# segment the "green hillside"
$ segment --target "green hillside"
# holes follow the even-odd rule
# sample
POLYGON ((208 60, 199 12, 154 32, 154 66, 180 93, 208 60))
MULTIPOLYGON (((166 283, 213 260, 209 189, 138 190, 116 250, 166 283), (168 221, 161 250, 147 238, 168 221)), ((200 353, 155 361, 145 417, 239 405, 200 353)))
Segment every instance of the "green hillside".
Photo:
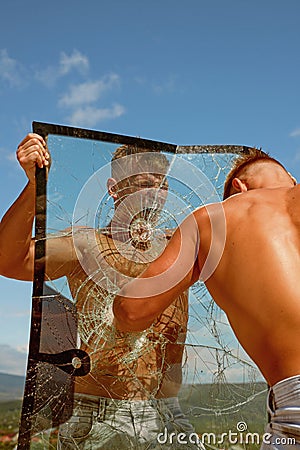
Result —
POLYGON ((21 400, 13 400, 15 401, 0 402, 0 449, 10 450, 14 449, 17 441, 17 436, 20 416, 21 408, 21 400))
MULTIPOLYGON (((249 384, 247 383, 234 384, 226 383, 216 384, 186 385, 182 387, 179 398, 183 411, 187 414, 197 433, 201 435, 204 433, 214 433, 217 437, 223 433, 234 432, 238 431, 237 425, 242 422, 246 427, 245 432, 238 436, 245 436, 246 433, 257 433, 262 436, 267 420, 266 404, 267 388, 265 382, 249 384)), ((227 442, 217 447, 224 448, 234 447, 227 442)), ((254 448, 257 449, 261 446, 248 444, 246 448, 250 449, 254 448)))

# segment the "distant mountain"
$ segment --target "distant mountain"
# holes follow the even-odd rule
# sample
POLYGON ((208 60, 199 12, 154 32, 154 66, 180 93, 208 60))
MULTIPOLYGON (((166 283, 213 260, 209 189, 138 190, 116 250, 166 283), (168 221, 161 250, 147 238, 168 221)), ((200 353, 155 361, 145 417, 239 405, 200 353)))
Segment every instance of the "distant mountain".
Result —
POLYGON ((0 373, 0 402, 12 400, 21 399, 23 395, 24 386, 25 382, 25 377, 21 376, 2 373, 0 373))

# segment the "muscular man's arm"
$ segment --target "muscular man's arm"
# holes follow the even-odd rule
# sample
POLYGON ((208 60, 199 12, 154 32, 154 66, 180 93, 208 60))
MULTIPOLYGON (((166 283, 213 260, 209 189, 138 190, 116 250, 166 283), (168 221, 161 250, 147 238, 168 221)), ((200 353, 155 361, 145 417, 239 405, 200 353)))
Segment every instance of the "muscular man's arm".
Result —
POLYGON ((34 246, 34 242, 31 237, 34 217, 35 203, 35 187, 34 183, 28 182, 26 187, 4 216, 0 225, 0 271, 1 275, 22 280, 32 280, 33 276, 34 246))
MULTIPOLYGON (((21 166, 25 171, 29 181, 26 187, 4 216, 0 225, 0 274, 7 277, 23 280, 33 280, 35 242, 32 238, 32 229, 35 213, 35 168, 37 164, 39 167, 48 166, 48 161, 49 155, 47 150, 45 141, 39 135, 30 133, 20 144, 17 151, 17 157, 21 166)), ((46 255, 47 253, 46 270, 48 278, 57 278, 66 274, 77 259, 72 242, 72 237, 61 237, 47 240, 46 255)))
POLYGON ((197 261, 198 247, 199 242, 198 235, 198 226, 193 214, 186 219, 176 231, 165 250, 160 257, 151 264, 141 276, 126 285, 115 298, 113 308, 116 327, 122 331, 140 331, 149 327, 158 316, 183 292, 187 289, 199 278, 200 272, 197 261))

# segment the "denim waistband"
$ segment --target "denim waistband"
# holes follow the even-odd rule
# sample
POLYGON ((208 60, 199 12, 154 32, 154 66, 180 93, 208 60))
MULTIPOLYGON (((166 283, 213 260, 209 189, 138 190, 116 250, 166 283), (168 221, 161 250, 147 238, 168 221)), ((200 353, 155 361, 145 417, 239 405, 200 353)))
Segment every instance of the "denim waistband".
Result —
POLYGON ((269 405, 272 411, 279 408, 290 407, 295 407, 300 409, 300 375, 287 378, 280 381, 274 385, 269 389, 269 405))
POLYGON ((179 402, 177 397, 160 398, 158 399, 155 398, 144 400, 117 399, 101 397, 86 394, 74 393, 74 399, 78 405, 79 403, 86 408, 91 408, 91 410, 96 411, 100 413, 105 410, 111 412, 123 410, 124 411, 144 411, 148 409, 156 409, 161 411, 169 409, 172 410, 177 407, 179 407, 179 402))
POLYGON ((300 374, 280 381, 269 389, 267 407, 270 419, 269 423, 272 430, 279 433, 295 437, 296 441, 300 444, 300 374))

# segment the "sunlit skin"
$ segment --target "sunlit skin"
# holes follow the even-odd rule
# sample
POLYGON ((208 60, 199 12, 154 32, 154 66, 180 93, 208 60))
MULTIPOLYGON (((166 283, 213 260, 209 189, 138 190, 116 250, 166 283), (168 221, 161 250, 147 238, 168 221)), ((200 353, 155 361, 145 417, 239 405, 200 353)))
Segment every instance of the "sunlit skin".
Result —
MULTIPOLYGON (((91 373, 84 377, 78 377, 75 388, 76 392, 99 396, 115 398, 145 399, 152 395, 158 398, 177 396, 182 380, 181 365, 186 331, 188 298, 186 291, 160 315, 148 337, 151 343, 140 357, 131 363, 120 363, 120 359, 130 350, 128 342, 122 334, 114 344, 97 341, 97 336, 95 332, 88 342, 82 342, 81 347, 89 353, 92 363, 91 373)), ((20 144, 17 151, 17 157, 29 180, 27 186, 2 219, 0 229, 0 273, 5 276, 22 280, 33 280, 35 242, 31 237, 35 205, 35 166, 44 167, 49 166, 49 155, 45 141, 38 135, 30 133, 20 144)), ((87 275, 78 260, 78 254, 84 253, 88 230, 77 242, 78 247, 76 253, 72 235, 48 239, 46 245, 46 279, 56 279, 63 276, 67 276, 70 289, 76 304, 81 323, 78 328, 84 327, 84 319, 90 314, 96 318, 95 309, 107 295, 106 291, 91 280, 87 282, 87 275)), ((151 174, 143 174, 123 184, 117 184, 113 178, 108 180, 108 190, 115 202, 115 206, 119 207, 128 195, 136 192, 135 200, 140 202, 143 195, 152 196, 161 207, 165 201, 167 184, 160 186, 162 177, 151 174), (149 191, 149 187, 157 188, 149 191)), ((110 235, 97 233, 98 254, 104 253, 106 262, 120 272, 135 277, 145 270, 148 264, 138 264, 120 255, 110 235)), ((120 229, 117 237, 120 241, 119 245, 123 245, 125 238, 124 232, 120 229)), ((152 214, 154 222, 157 218, 157 214, 148 211, 147 214, 152 214)), ((113 334, 107 325, 108 337, 113 334)))
MULTIPOLYGON (((295 185, 290 175, 279 165, 273 162, 256 162, 232 181, 232 196, 223 202, 223 206, 226 220, 226 242, 220 261, 215 270, 206 281, 206 286, 216 302, 226 313, 233 329, 242 346, 258 366, 270 386, 283 379, 300 373, 300 297, 299 288, 300 260, 300 185, 295 185)), ((150 295, 146 298, 135 298, 139 280, 134 281, 126 286, 115 300, 114 306, 115 320, 118 327, 123 330, 142 329, 147 326, 166 308, 170 305, 175 297, 194 283, 199 277, 211 243, 211 222, 218 224, 222 219, 222 210, 214 205, 210 205, 197 210, 193 213, 200 235, 201 242, 196 261, 188 261, 191 268, 181 281, 159 295, 150 295)), ((141 277, 146 281, 145 292, 150 291, 151 277, 162 273, 172 265, 180 280, 180 267, 176 268, 175 262, 181 243, 186 247, 185 259, 194 254, 196 245, 195 234, 192 222, 186 221, 183 227, 175 232, 168 246, 162 255, 148 267, 141 277)), ((212 237, 218 240, 218 232, 212 237)))

